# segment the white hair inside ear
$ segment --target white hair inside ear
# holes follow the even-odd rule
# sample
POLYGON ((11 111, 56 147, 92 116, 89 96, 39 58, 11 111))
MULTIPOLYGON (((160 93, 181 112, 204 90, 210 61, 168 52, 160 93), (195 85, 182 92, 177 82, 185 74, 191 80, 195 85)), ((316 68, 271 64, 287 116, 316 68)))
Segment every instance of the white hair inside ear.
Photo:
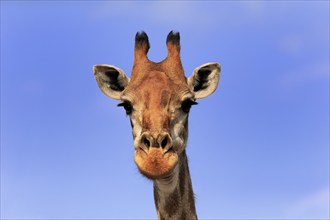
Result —
POLYGON ((99 87, 104 94, 109 97, 115 99, 120 99, 122 92, 128 84, 129 83, 129 79, 124 72, 124 71, 117 67, 111 65, 105 64, 98 64, 100 65, 96 65, 93 67, 94 75, 95 77, 99 87))
POLYGON ((192 74, 187 80, 188 85, 190 88, 192 92, 193 90, 196 99, 199 99, 204 98, 212 94, 216 89, 218 85, 220 78, 220 64, 215 62, 212 62, 201 65, 194 70, 192 74))

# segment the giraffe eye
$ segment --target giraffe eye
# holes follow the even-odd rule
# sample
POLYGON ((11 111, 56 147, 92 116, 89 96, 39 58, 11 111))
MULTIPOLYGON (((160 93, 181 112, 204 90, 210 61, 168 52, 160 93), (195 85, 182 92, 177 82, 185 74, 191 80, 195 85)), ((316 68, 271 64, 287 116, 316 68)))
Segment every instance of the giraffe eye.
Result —
POLYGON ((193 100, 189 99, 183 101, 181 106, 181 110, 186 113, 189 113, 190 109, 192 105, 197 105, 198 103, 193 100))
POLYGON ((130 105, 132 104, 126 101, 123 102, 117 105, 119 107, 123 107, 125 110, 127 115, 130 115, 132 113, 133 109, 132 105, 130 105))

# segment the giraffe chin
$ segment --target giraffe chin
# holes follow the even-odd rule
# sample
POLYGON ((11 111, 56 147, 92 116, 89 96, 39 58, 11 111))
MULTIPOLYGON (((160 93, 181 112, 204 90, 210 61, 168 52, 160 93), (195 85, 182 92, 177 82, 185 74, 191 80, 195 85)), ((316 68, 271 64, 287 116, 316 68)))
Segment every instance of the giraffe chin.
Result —
POLYGON ((178 162, 178 154, 172 151, 164 154, 163 150, 160 148, 155 148, 151 147, 147 153, 141 149, 137 149, 135 152, 134 159, 137 166, 142 175, 143 175, 150 179, 156 179, 168 176, 174 169, 178 162))

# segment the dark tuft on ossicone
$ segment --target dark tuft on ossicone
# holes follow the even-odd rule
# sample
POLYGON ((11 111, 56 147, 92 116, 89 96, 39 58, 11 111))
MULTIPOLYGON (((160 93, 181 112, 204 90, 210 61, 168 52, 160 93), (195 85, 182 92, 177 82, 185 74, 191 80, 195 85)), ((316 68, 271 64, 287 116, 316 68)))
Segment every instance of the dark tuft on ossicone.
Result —
POLYGON ((180 36, 179 32, 174 32, 173 30, 168 34, 167 38, 166 43, 171 43, 175 45, 180 46, 180 36))
POLYGON ((150 46, 147 34, 143 31, 139 32, 137 32, 135 38, 135 46, 136 48, 145 47, 146 49, 146 53, 149 50, 150 46))

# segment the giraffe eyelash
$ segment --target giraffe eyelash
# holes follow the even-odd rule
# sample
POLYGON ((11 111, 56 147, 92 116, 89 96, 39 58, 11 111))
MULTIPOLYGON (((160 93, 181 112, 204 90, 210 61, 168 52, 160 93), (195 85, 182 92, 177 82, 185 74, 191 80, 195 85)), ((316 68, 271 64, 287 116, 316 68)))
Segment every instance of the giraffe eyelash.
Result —
POLYGON ((189 113, 190 110, 192 105, 197 105, 198 103, 191 99, 186 99, 188 100, 184 100, 181 105, 181 110, 186 113, 189 113))
POLYGON ((119 107, 123 107, 125 110, 127 115, 131 115, 131 114, 133 110, 132 104, 129 102, 125 101, 123 102, 118 104, 117 106, 119 107))

